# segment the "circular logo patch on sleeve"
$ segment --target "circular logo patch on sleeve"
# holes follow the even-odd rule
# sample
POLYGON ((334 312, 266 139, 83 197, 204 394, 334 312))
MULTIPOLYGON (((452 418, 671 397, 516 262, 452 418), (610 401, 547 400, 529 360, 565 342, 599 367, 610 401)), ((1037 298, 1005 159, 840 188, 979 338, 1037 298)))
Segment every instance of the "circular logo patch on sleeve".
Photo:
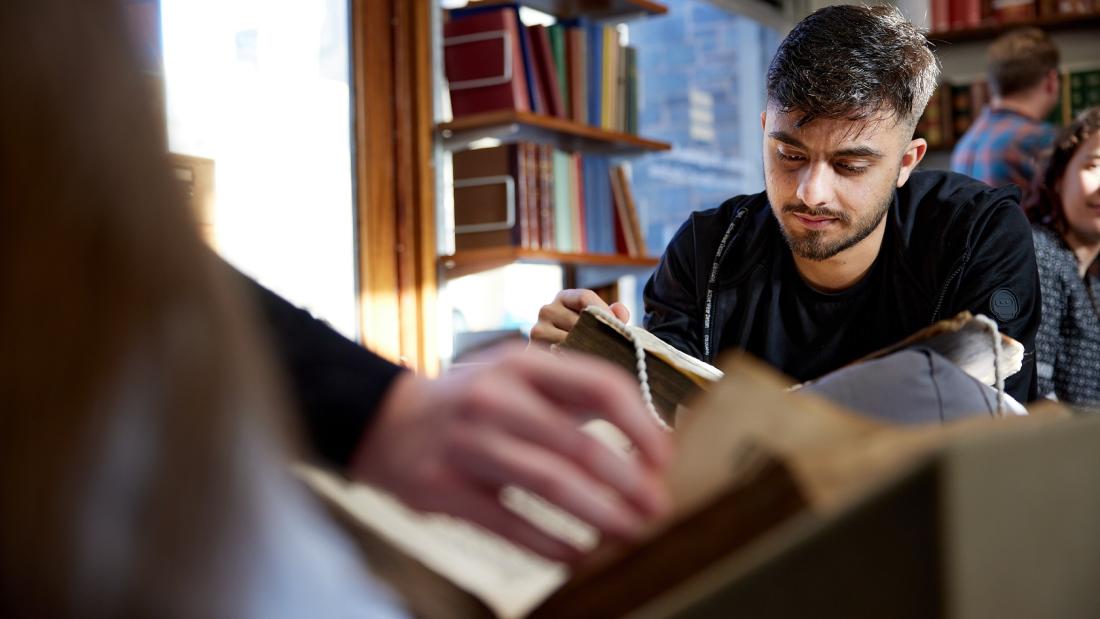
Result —
POLYGON ((1019 312, 1019 303, 1015 294, 1010 290, 1006 288, 1002 288, 995 291, 992 295, 990 301, 990 310, 993 315, 1002 322, 1006 322, 1016 317, 1019 312))

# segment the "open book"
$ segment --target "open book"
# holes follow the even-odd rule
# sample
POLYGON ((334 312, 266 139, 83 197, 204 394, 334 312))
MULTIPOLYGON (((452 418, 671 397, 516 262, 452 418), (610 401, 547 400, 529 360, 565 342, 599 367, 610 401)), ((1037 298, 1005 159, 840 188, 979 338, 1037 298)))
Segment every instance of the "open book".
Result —
MULTIPOLYGON (((612 617, 651 608, 672 591, 683 591, 697 574, 732 557, 748 556, 778 531, 797 522, 824 518, 888 482, 929 456, 954 435, 990 432, 995 428, 1044 422, 1041 417, 996 421, 986 419, 943 426, 900 427, 879 423, 847 412, 819 397, 787 391, 788 380, 745 355, 734 355, 721 364, 724 375, 678 421, 674 436, 678 455, 666 478, 675 507, 667 520, 655 524, 641 543, 629 546, 597 545, 590 561, 571 572, 564 567, 543 561, 472 525, 442 516, 414 513, 376 491, 352 485, 313 468, 302 475, 333 507, 365 550, 375 575, 388 582, 410 605, 411 612, 422 617, 612 617)), ((501 501, 537 525, 582 548, 598 543, 584 527, 532 496, 506 489, 501 501)))
POLYGON ((601 357, 621 366, 633 375, 638 374, 637 355, 639 349, 644 351, 649 388, 655 408, 664 421, 671 426, 675 418, 677 406, 721 379, 723 374, 719 369, 677 349, 640 327, 625 324, 608 311, 591 305, 582 312, 580 318, 561 345, 561 350, 581 352, 601 357))
MULTIPOLYGON (((723 377, 720 370, 673 347, 640 327, 624 324, 608 311, 591 305, 583 311, 580 318, 560 347, 565 351, 574 350, 602 357, 621 366, 632 374, 638 373, 636 350, 640 347, 645 353, 648 382, 655 407, 664 420, 672 426, 678 406, 723 377)), ((990 329, 990 323, 965 311, 952 318, 940 321, 921 330, 893 345, 870 354, 854 363, 872 360, 917 345, 931 349, 954 363, 981 383, 991 386, 995 385, 996 365, 999 359, 1003 379, 1021 370, 1024 351, 1023 345, 1009 336, 990 329), (999 339, 999 346, 994 346, 993 337, 999 339)))

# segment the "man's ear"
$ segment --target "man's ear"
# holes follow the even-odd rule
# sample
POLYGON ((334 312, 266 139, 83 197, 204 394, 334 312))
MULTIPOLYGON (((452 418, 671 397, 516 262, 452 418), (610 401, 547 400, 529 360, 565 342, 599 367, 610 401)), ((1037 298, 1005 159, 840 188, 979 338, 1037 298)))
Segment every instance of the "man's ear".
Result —
POLYGON ((927 152, 928 145, 925 139, 921 138, 912 139, 907 148, 903 154, 897 183, 897 187, 902 187, 907 181, 911 173, 921 161, 927 152))
POLYGON ((1057 97, 1060 89, 1060 77, 1057 69, 1051 69, 1048 73, 1044 82, 1044 87, 1047 93, 1057 97))
POLYGON ((766 114, 767 114, 766 110, 761 112, 760 117, 761 126, 762 130, 765 128, 766 124, 766 114))

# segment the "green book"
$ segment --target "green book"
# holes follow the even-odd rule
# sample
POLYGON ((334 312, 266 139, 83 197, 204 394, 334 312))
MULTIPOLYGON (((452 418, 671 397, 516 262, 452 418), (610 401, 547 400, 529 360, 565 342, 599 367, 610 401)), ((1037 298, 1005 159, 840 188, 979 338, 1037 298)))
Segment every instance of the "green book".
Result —
POLYGON ((570 85, 568 77, 568 69, 566 49, 566 38, 565 27, 561 24, 554 24, 548 28, 548 32, 553 60, 558 77, 565 118, 572 118, 572 100, 570 94, 570 85))
POLYGON ((572 214, 573 210, 572 199, 573 190, 570 181, 570 168, 572 164, 572 160, 569 154, 554 148, 552 161, 554 182, 554 201, 553 205, 555 245, 559 252, 577 252, 578 248, 573 239, 573 233, 572 214))

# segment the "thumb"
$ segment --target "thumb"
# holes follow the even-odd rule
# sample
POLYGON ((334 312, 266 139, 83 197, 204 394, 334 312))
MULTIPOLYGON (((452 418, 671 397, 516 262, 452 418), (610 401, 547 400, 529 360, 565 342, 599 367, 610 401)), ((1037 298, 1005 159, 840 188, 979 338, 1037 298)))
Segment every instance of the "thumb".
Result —
POLYGON ((616 302, 611 305, 610 309, 615 316, 620 320, 625 323, 629 321, 630 313, 627 307, 623 303, 616 302))

